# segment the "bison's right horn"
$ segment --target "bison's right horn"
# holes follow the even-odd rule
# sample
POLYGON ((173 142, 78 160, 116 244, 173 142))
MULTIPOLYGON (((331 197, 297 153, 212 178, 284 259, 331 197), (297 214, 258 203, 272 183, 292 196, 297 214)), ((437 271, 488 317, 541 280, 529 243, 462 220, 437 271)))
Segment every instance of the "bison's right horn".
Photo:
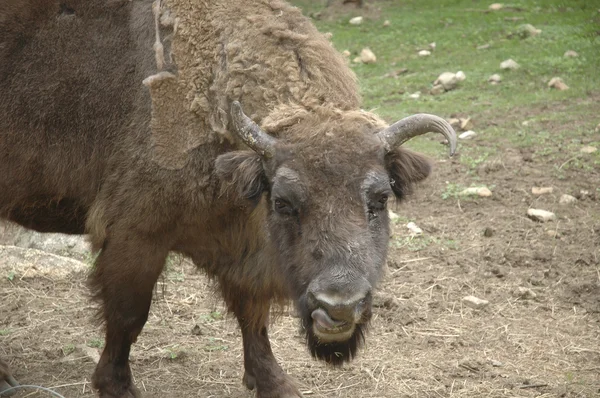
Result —
POLYGON ((449 152, 451 157, 456 151, 457 142, 456 133, 450 124, 445 120, 437 116, 428 114, 417 114, 404 118, 376 134, 384 144, 385 148, 388 152, 412 138, 430 132, 437 132, 443 134, 449 143, 449 152))
POLYGON ((233 101, 231 107, 231 116, 234 126, 236 132, 242 141, 253 150, 266 158, 270 158, 274 155, 276 139, 272 137, 262 130, 257 124, 244 114, 241 105, 238 101, 233 101))

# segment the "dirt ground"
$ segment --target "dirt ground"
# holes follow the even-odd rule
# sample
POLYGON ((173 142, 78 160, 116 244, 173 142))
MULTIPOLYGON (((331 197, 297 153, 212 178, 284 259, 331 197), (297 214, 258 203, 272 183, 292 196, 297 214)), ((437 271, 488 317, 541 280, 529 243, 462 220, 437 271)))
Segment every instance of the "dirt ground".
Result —
MULTIPOLYGON (((387 274, 382 283, 366 347, 352 364, 336 370, 311 359, 298 332, 298 320, 288 313, 275 320, 270 333, 275 355, 287 372, 294 377, 307 397, 600 397, 600 190, 600 170, 577 171, 565 168, 562 180, 548 171, 569 159, 548 159, 528 149, 520 150, 507 143, 499 152, 470 170, 459 158, 438 161, 432 177, 405 203, 393 210, 401 216, 394 228, 387 274), (493 184, 493 197, 472 199, 443 198, 448 181, 469 186, 475 176, 493 184), (531 221, 525 214, 530 206, 556 212, 556 220, 545 223, 531 221), (471 309, 461 300, 470 294, 490 302, 484 309, 471 309), (412 220, 425 231, 421 237, 411 237, 405 223, 412 220), (531 186, 552 186, 554 192, 539 196, 531 195, 531 186), (562 205, 557 202, 564 192, 580 198, 575 204, 562 205)), ((132 366, 136 384, 149 397, 253 397, 242 386, 242 338, 233 317, 226 315, 203 275, 185 261, 172 261, 158 288, 147 325, 132 353, 132 366)), ((83 271, 61 276, 8 275, 0 269, 0 356, 9 361, 21 383, 50 387, 66 397, 93 397, 89 382, 103 337, 101 330, 93 321, 94 306, 89 302, 83 271)), ((551 133, 565 127, 551 123, 544 127, 551 133)), ((521 110, 523 117, 534 116, 537 109, 521 110)), ((27 391, 18 397, 50 395, 27 391)))

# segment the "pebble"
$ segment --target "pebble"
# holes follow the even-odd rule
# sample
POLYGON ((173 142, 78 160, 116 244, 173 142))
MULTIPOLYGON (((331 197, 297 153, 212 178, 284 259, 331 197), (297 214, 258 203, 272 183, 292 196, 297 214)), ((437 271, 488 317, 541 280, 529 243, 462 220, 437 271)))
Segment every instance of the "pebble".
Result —
POLYGON ((535 221, 544 222, 551 221, 556 219, 556 215, 553 213, 545 210, 539 209, 535 209, 531 208, 527 210, 527 216, 531 219, 535 221))
POLYGON ((442 72, 444 73, 440 74, 433 84, 436 85, 442 85, 445 90, 447 91, 451 90, 456 87, 456 86, 460 80, 459 79, 456 73, 448 72, 442 72))
POLYGON ((496 360, 491 360, 491 365, 494 367, 501 367, 505 365, 501 362, 496 360))
POLYGON ((509 59, 502 62, 501 61, 500 68, 502 69, 506 69, 515 70, 521 67, 520 66, 515 60, 509 59))
POLYGON ((489 6, 489 8, 490 10, 495 11, 501 10, 503 8, 503 4, 501 3, 494 3, 489 6))
POLYGON ((562 91, 569 89, 569 88, 563 81, 560 77, 553 77, 548 83, 548 87, 556 89, 562 91))
POLYGON ((469 130, 464 132, 459 135, 459 138, 464 140, 473 138, 478 134, 471 130, 469 130))
POLYGON ((432 95, 439 95, 445 92, 445 90, 443 86, 441 85, 435 85, 435 86, 431 88, 430 93, 432 95))
POLYGON ((481 309, 486 307, 489 303, 489 301, 475 297, 476 296, 467 296, 462 299, 463 304, 464 304, 469 307, 476 309, 481 309))
POLYGON ((391 22, 389 20, 385 20, 383 24, 384 27, 386 27, 390 26, 391 22))
POLYGON ((460 192, 460 195, 467 196, 471 196, 475 195, 481 197, 488 197, 492 196, 492 192, 486 187, 470 187, 460 192))
POLYGON ((464 81, 466 78, 466 76, 464 72, 462 71, 458 71, 456 74, 456 79, 457 77, 458 81, 464 81))
POLYGON ((361 62, 366 63, 364 64, 375 63, 376 61, 376 57, 374 53, 368 48, 365 48, 361 50, 360 57, 359 57, 361 62))
POLYGON ((538 296, 537 295, 532 289, 525 287, 518 287, 515 293, 518 297, 525 299, 534 299, 538 296))
POLYGON ((548 194, 553 192, 553 187, 532 187, 532 189, 531 190, 533 195, 539 195, 548 194))
POLYGON ((580 149, 581 154, 582 153, 589 154, 596 152, 598 150, 596 147, 592 146, 585 146, 580 149))
POLYGON ((558 232, 555 230, 547 230, 546 233, 549 237, 554 238, 556 238, 558 236, 558 232))
POLYGON ((430 44, 428 45, 431 50, 434 50, 436 47, 436 43, 434 42, 430 42, 432 43, 428 43, 430 44))
POLYGON ((488 82, 489 82, 492 84, 497 84, 501 82, 502 80, 502 79, 501 75, 497 74, 493 74, 488 78, 488 82))
POLYGON ((406 226, 408 228, 412 235, 421 235, 423 232, 424 231, 413 222, 409 222, 406 226))
POLYGON ((564 57, 578 57, 579 55, 576 51, 572 50, 569 50, 564 53, 564 57))
POLYGON ((390 221, 395 222, 397 222, 399 219, 400 218, 398 214, 397 214, 391 210, 388 210, 388 213, 390 221))
POLYGON ((431 55, 431 51, 427 50, 422 50, 418 52, 418 55, 421 56, 427 56, 431 55))
POLYGON ((346 57, 350 57, 351 53, 349 50, 344 50, 342 53, 343 56, 346 57))
POLYGON ((409 98, 414 99, 418 99, 420 96, 420 92, 416 92, 414 93, 409 95, 409 98))
POLYGON ((519 29, 519 35, 523 38, 525 38, 538 35, 542 32, 541 30, 534 27, 533 25, 529 24, 525 24, 520 26, 519 25, 518 31, 519 29))
POLYGON ((567 194, 562 194, 559 200, 560 205, 561 204, 571 204, 576 202, 578 200, 575 197, 567 194))
POLYGON ((351 18, 349 21, 350 24, 353 25, 358 25, 362 24, 363 21, 363 17, 361 16, 356 16, 358 17, 351 18))

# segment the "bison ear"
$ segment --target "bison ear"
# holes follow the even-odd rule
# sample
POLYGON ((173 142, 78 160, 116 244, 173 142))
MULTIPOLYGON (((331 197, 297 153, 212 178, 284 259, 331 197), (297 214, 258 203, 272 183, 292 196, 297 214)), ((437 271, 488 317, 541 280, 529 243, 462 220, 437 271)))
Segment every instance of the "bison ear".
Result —
POLYGON ((262 157, 254 151, 233 151, 221 155, 216 159, 215 168, 216 174, 221 182, 221 194, 232 196, 245 200, 249 200, 253 205, 257 205, 263 193, 267 188, 266 177, 264 171, 262 157))
POLYGON ((418 153, 398 147, 387 153, 385 158, 386 168, 392 181, 392 188, 397 198, 401 200, 412 191, 413 184, 421 181, 428 177, 431 171, 431 163, 426 157, 418 153))

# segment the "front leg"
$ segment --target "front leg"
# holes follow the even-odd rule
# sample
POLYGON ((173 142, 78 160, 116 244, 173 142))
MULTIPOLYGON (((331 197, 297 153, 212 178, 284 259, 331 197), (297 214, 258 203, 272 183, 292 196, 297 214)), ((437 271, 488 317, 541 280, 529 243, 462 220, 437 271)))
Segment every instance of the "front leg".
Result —
POLYGON ((272 352, 267 332, 270 304, 270 299, 266 298, 262 300, 252 299, 250 294, 246 294, 240 289, 229 289, 229 295, 224 292, 224 297, 230 310, 236 315, 242 331, 244 354, 244 363, 245 371, 243 381, 247 388, 251 390, 256 389, 256 398, 297 398, 302 396, 292 380, 281 368, 277 362, 272 352))

